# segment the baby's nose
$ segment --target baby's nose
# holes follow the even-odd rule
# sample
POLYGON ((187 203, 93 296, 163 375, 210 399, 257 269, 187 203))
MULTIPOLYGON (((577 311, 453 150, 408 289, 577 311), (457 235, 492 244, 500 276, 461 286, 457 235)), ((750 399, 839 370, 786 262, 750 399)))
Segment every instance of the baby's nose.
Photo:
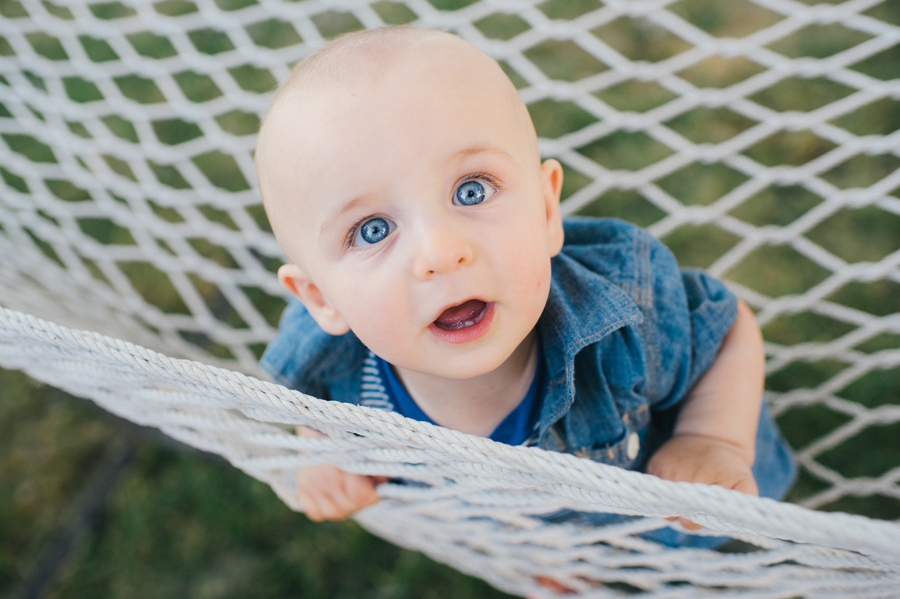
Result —
POLYGON ((415 258, 414 269, 416 277, 423 280, 427 280, 437 274, 447 274, 472 261, 474 254, 474 249, 471 242, 463 232, 447 226, 431 227, 424 233, 415 258))

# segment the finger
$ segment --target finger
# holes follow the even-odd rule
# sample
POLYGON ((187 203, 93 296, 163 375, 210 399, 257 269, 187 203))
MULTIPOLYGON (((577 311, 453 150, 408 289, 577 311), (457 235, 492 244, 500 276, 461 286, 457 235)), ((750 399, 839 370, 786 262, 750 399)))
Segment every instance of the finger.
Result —
POLYGON ((332 495, 324 495, 319 498, 319 508, 324 519, 334 521, 344 520, 355 511, 357 511, 347 506, 345 500, 340 494, 336 493, 332 495))
POLYGON ((316 522, 320 522, 324 519, 321 512, 318 507, 317 503, 310 497, 306 495, 301 495, 299 498, 302 510, 309 519, 316 522))
POLYGON ((377 502, 379 498, 375 490, 375 485, 373 480, 369 477, 359 476, 354 475, 348 477, 345 481, 344 487, 349 499, 357 509, 371 505, 377 502))
POLYGON ((752 476, 741 478, 733 487, 733 489, 748 495, 757 496, 759 495, 758 487, 756 481, 752 476))
POLYGON ((378 498, 374 490, 374 486, 368 477, 336 470, 335 475, 330 484, 323 488, 323 511, 328 519, 344 519, 363 508, 376 502, 378 498))
POLYGON ((301 470, 296 474, 296 480, 297 496, 302 510, 310 520, 319 522, 324 519, 316 497, 317 482, 315 467, 301 470))
POLYGON ((537 575, 532 578, 533 580, 542 586, 548 588, 556 594, 559 595, 563 595, 572 594, 576 592, 572 589, 563 585, 557 581, 547 576, 537 575))
POLYGON ((320 465, 302 469, 297 476, 298 495, 309 518, 314 521, 341 519, 346 517, 345 511, 337 506, 333 496, 341 492, 341 478, 345 474, 333 465, 320 465))
POLYGON ((330 503, 328 514, 333 514, 329 519, 338 519, 342 520, 352 515, 360 509, 366 506, 359 503, 354 497, 350 495, 343 488, 328 496, 329 505, 330 503))
POLYGON ((698 530, 702 528, 702 526, 688 519, 683 517, 679 517, 678 520, 679 524, 688 530, 694 531, 698 530))
POLYGON ((702 526, 697 524, 690 520, 686 518, 682 517, 676 517, 674 516, 665 518, 665 520, 675 522, 673 521, 678 521, 680 525, 689 530, 698 530, 702 528, 702 526))
POLYGON ((296 425, 295 431, 298 436, 309 438, 325 438, 326 435, 307 427, 300 425, 296 425))

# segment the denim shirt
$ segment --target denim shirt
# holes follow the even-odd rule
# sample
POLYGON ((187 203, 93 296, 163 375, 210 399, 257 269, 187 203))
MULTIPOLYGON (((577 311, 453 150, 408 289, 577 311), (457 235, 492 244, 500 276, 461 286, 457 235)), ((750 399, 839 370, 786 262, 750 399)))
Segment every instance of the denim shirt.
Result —
MULTIPOLYGON (((720 282, 697 269, 679 269, 669 249, 637 226, 615 219, 572 218, 564 221, 565 243, 561 253, 552 259, 552 281, 547 304, 537 325, 547 372, 546 393, 539 420, 537 445, 545 449, 571 453, 609 464, 642 471, 650 454, 670 435, 679 404, 714 360, 722 340, 737 317, 737 299, 720 282)), ((260 365, 279 383, 320 398, 359 404, 363 364, 368 351, 352 333, 334 337, 323 332, 300 303, 293 299, 282 317, 279 333, 266 350, 260 365)))

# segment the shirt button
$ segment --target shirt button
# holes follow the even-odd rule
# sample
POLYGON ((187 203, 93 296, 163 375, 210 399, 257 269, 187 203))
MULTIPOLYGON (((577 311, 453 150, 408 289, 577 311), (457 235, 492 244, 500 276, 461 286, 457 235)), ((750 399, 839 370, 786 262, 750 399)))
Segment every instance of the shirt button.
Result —
POLYGON ((633 460, 636 458, 640 450, 640 439, 637 433, 633 432, 628 436, 626 447, 626 454, 629 460, 633 460))

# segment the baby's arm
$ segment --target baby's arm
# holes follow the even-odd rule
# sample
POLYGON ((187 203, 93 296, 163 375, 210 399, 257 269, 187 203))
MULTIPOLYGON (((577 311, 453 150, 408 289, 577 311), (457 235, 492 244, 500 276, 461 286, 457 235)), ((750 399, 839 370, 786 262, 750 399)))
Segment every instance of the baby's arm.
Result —
POLYGON ((763 391, 765 360, 761 332, 749 307, 739 300, 737 320, 725 337, 716 358, 709 369, 699 380, 682 406, 672 438, 653 455, 646 472, 669 480, 707 483, 757 496, 758 492, 751 470, 755 455, 755 439, 763 391))
MULTIPOLYGON (((332 465, 324 464, 302 468, 297 476, 298 497, 304 512, 312 521, 333 520, 343 520, 359 510, 377 502, 378 498, 375 489, 375 485, 388 480, 384 477, 365 476, 346 472, 332 465)), ((325 436, 306 427, 297 426, 297 434, 304 437, 321 438, 325 436)))

